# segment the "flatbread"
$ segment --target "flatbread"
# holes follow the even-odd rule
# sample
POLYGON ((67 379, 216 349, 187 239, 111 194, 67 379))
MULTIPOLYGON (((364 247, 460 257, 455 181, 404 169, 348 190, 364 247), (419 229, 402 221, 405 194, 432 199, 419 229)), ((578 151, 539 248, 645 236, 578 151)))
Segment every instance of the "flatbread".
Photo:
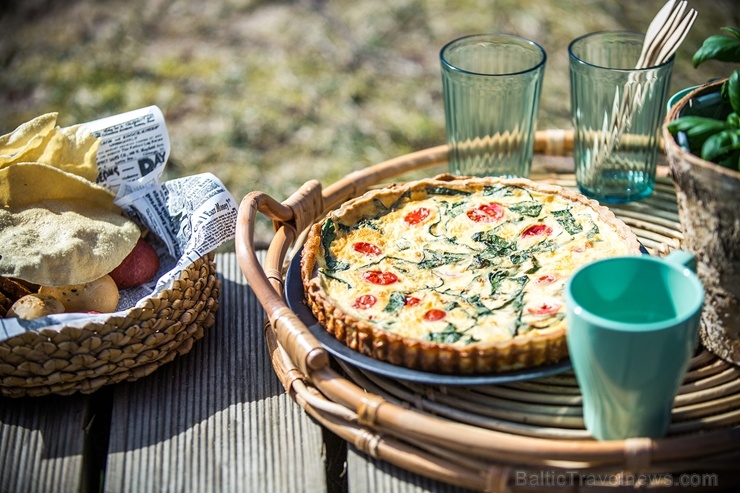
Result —
POLYGON ((83 124, 65 128, 55 127, 57 113, 48 113, 21 125, 14 131, 0 137, 0 168, 5 168, 14 164, 31 162, 49 165, 82 177, 92 182, 96 182, 98 171, 96 158, 100 142, 83 124))
POLYGON ((0 169, 0 269, 0 275, 22 279, 35 284, 57 286, 86 283, 99 278, 113 270, 133 249, 141 234, 136 224, 122 215, 119 207, 113 202, 114 196, 109 191, 80 177, 46 165, 35 163, 19 163, 0 169))

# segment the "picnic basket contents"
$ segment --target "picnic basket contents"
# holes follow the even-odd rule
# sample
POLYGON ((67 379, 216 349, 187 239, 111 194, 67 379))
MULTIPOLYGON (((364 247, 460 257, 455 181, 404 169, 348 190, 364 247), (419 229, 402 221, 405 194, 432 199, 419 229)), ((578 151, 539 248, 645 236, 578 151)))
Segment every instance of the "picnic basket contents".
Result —
MULTIPOLYGON (((0 138, 0 346, 0 393, 9 396, 64 394, 93 391, 106 384, 138 379, 180 354, 185 354, 213 323, 219 289, 211 245, 189 245, 190 235, 170 231, 166 228, 189 226, 189 214, 198 209, 184 208, 158 207, 160 214, 178 216, 165 222, 152 221, 150 212, 178 183, 159 183, 156 174, 136 172, 127 180, 105 180, 121 176, 121 162, 103 160, 120 141, 134 149, 138 133, 118 134, 129 125, 148 122, 162 144, 161 157, 169 152, 164 121, 156 106, 82 125, 62 129, 56 125, 56 114, 41 115, 0 138)), ((213 188, 214 196, 233 201, 214 176, 194 178, 213 188)))
MULTIPOLYGON (((423 171, 432 175, 447 164, 448 146, 439 146, 390 160, 353 173, 324 189, 316 180, 307 183, 282 203, 260 192, 251 192, 242 201, 237 222, 236 247, 240 267, 268 315, 265 334, 275 372, 298 404, 317 421, 364 453, 425 476, 463 487, 488 491, 522 491, 555 489, 558 485, 542 482, 546 475, 568 475, 583 490, 630 486, 668 486, 666 478, 692 473, 720 473, 733 468, 740 431, 740 407, 737 403, 739 369, 699 346, 674 404, 668 436, 596 442, 584 428, 579 387, 568 367, 551 374, 501 370, 493 383, 470 383, 481 376, 420 370, 411 376, 403 364, 383 362, 397 369, 385 372, 372 364, 365 366, 361 345, 370 338, 357 331, 355 348, 338 349, 324 334, 337 329, 328 318, 342 318, 345 339, 348 332, 345 320, 359 311, 326 304, 315 313, 309 308, 319 296, 309 292, 318 278, 297 284, 307 306, 296 305, 294 276, 301 259, 309 258, 301 277, 331 265, 326 277, 343 275, 337 264, 359 258, 358 264, 375 267, 376 258, 364 259, 375 247, 364 245, 355 253, 354 244, 363 242, 381 249, 399 239, 385 231, 360 239, 349 225, 358 223, 372 230, 374 221, 365 220, 381 208, 401 214, 404 207, 387 207, 419 182, 456 188, 457 178, 425 179, 409 184, 402 178, 423 171), (254 221, 258 212, 275 221, 275 235, 264 259, 259 260, 253 246, 254 221), (320 239, 343 233, 344 250, 320 239), (320 233, 331 218, 335 231, 320 233), (308 267, 312 262, 320 265, 318 270, 308 267)), ((650 198, 609 208, 619 223, 626 224, 649 254, 663 256, 680 247, 681 237, 672 182, 663 174, 650 198)), ((570 167, 561 157, 570 152, 572 134, 560 131, 537 131, 536 160, 531 179, 546 190, 551 186, 572 190, 576 183, 570 167)), ((390 295, 353 291, 348 304, 365 294, 373 294, 380 311, 390 303, 390 295)), ((398 236, 411 241, 413 234, 406 226, 398 236)), ((360 283, 342 276, 343 282, 360 283)), ((439 258, 427 253, 424 260, 439 258)), ((355 328, 367 322, 358 319, 355 328)), ((421 200, 430 200, 425 191, 421 200)))

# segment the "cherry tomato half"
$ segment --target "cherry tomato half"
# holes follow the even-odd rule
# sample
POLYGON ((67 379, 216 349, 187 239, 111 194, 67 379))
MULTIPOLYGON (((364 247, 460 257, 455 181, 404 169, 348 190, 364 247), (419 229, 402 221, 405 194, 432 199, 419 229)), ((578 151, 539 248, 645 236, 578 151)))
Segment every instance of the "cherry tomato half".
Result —
POLYGON ((552 274, 548 274, 538 277, 534 282, 538 285, 547 285, 551 284, 557 280, 557 276, 552 274))
POLYGON ((556 303, 546 303, 546 302, 537 306, 528 308, 528 313, 535 315, 550 315, 555 313, 560 309, 560 304, 556 303))
POLYGON ((446 317, 446 313, 444 310, 436 309, 430 309, 424 314, 423 319, 425 321, 431 322, 440 320, 446 317))
POLYGON ((377 302, 377 298, 370 294, 366 294, 360 296, 356 298, 353 304, 353 307, 359 309, 368 309, 372 307, 377 302))
POLYGON ((431 210, 424 207, 420 207, 408 213, 404 218, 405 222, 410 225, 415 225, 420 223, 431 215, 431 210))
POLYGON ((405 306, 414 306, 418 305, 421 300, 419 298, 411 296, 406 296, 404 302, 405 306))
POLYGON ((387 285, 392 284, 398 281, 398 277, 394 273, 385 271, 374 270, 364 272, 362 276, 364 280, 370 283, 378 285, 387 285))
POLYGON ((353 249, 357 252, 367 255, 381 255, 381 249, 377 246, 371 243, 365 242, 357 242, 353 244, 353 249))
POLYGON ((504 208, 501 204, 494 202, 487 204, 483 204, 473 209, 467 210, 467 216, 473 221, 481 223, 490 223, 499 221, 504 215, 504 208))
POLYGON ((537 236, 541 235, 548 236, 552 233, 552 228, 544 224, 537 224, 527 227, 521 234, 522 237, 530 237, 537 236))

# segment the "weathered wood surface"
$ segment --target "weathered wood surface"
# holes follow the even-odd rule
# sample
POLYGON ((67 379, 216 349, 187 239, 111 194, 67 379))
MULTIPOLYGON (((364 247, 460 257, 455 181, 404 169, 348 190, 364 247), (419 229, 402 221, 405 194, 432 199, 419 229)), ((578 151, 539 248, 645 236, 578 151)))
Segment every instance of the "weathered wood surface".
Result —
POLYGON ((218 255, 218 271, 223 284, 216 326, 186 355, 163 367, 149 377, 130 384, 119 385, 114 388, 108 461, 104 491, 140 493, 159 491, 195 492, 212 491, 275 492, 325 491, 326 483, 322 453, 322 430, 287 395, 272 370, 262 332, 264 313, 243 278, 233 254, 218 255))
POLYGON ((89 491, 89 478, 83 474, 83 455, 85 448, 85 430, 90 429, 91 409, 88 397, 77 395, 68 397, 55 396, 14 398, 0 397, 0 492, 19 492, 30 493, 54 491, 89 491))
POLYGON ((239 270, 234 253, 217 254, 218 273, 223 283, 216 326, 195 344, 191 352, 162 367, 149 376, 136 381, 106 387, 90 395, 54 396, 16 399, 0 398, 0 493, 73 492, 257 492, 264 493, 317 492, 460 493, 468 491, 420 476, 364 455, 314 422, 286 393, 272 370, 263 334, 264 312, 239 270))

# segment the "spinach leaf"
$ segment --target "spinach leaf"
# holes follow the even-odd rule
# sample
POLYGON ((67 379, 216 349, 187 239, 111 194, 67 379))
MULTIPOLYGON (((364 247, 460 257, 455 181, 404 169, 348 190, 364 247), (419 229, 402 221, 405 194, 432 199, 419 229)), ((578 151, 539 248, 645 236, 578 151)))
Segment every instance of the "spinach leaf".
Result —
POLYGON ((453 300, 446 305, 444 306, 444 310, 449 312, 450 311, 460 306, 458 302, 453 300))
POLYGON ((464 212, 465 212, 467 203, 464 201, 460 201, 451 205, 451 206, 448 210, 447 214, 450 218, 454 218, 464 212))
POLYGON ((445 265, 459 262, 467 258, 468 254, 435 251, 424 249, 424 259, 417 265, 422 269, 430 269, 445 265))
POLYGON ((564 210, 553 211, 552 213, 558 222, 569 234, 574 235, 582 231, 582 226, 576 222, 569 209, 562 209, 564 210))
POLYGON ((476 254, 472 256, 472 261, 469 267, 471 269, 480 269, 487 268, 500 262, 500 256, 490 250, 486 250, 476 254))
POLYGON ((319 269, 319 272, 324 276, 330 279, 332 279, 346 285, 349 289, 353 289, 353 287, 349 282, 334 275, 333 272, 329 271, 325 269, 319 269))
POLYGON ((509 206, 509 209, 520 214, 527 216, 536 218, 540 215, 542 208, 542 204, 536 201, 523 201, 509 206))
POLYGON ((445 187, 438 186, 440 187, 427 187, 426 190, 427 194, 432 195, 437 195, 460 196, 466 196, 471 195, 471 192, 445 187))
POLYGON ((544 240, 539 243, 535 245, 530 248, 531 252, 535 253, 544 252, 549 252, 557 250, 558 244, 551 240, 544 240))
POLYGON ((384 312, 391 313, 396 313, 400 311, 405 305, 406 296, 405 293, 399 291, 395 291, 390 294, 389 302, 384 309, 384 312))
POLYGON ((330 250, 331 243, 336 239, 336 229, 333 219, 327 219, 322 226, 322 245, 324 252, 324 257, 327 268, 332 271, 340 271, 349 269, 349 263, 338 261, 331 255, 330 250))
POLYGON ((525 262, 529 259, 533 257, 531 250, 523 250, 525 251, 516 252, 510 255, 509 258, 514 265, 519 265, 525 262))
POLYGON ((535 256, 532 256, 531 258, 533 266, 524 273, 529 274, 533 274, 538 271, 541 267, 540 263, 539 262, 535 256))
POLYGON ((507 271, 495 271, 488 274, 488 280, 491 285, 491 289, 490 294, 492 296, 497 293, 500 287, 502 281, 508 277, 507 271))
POLYGON ((470 297, 466 300, 476 311, 476 318, 479 317, 491 314, 493 312, 480 301, 480 297, 477 295, 470 297))
POLYGON ((428 333, 421 340, 443 344, 453 344, 461 340, 462 340, 464 344, 470 344, 478 341, 473 337, 457 331, 456 327, 449 322, 443 331, 428 333))
POLYGON ((523 192, 531 201, 532 197, 529 191, 521 187, 515 186, 488 186, 484 187, 483 194, 484 196, 488 196, 509 197, 515 195, 515 191, 523 192))
POLYGON ((473 241, 484 243, 488 249, 490 253, 500 256, 504 256, 513 252, 516 251, 516 242, 511 242, 502 238, 491 231, 486 231, 484 232, 476 232, 472 237, 473 241))
POLYGON ((366 228, 377 231, 382 233, 382 230, 377 223, 375 219, 368 218, 364 218, 359 220, 356 224, 356 229, 366 228))

